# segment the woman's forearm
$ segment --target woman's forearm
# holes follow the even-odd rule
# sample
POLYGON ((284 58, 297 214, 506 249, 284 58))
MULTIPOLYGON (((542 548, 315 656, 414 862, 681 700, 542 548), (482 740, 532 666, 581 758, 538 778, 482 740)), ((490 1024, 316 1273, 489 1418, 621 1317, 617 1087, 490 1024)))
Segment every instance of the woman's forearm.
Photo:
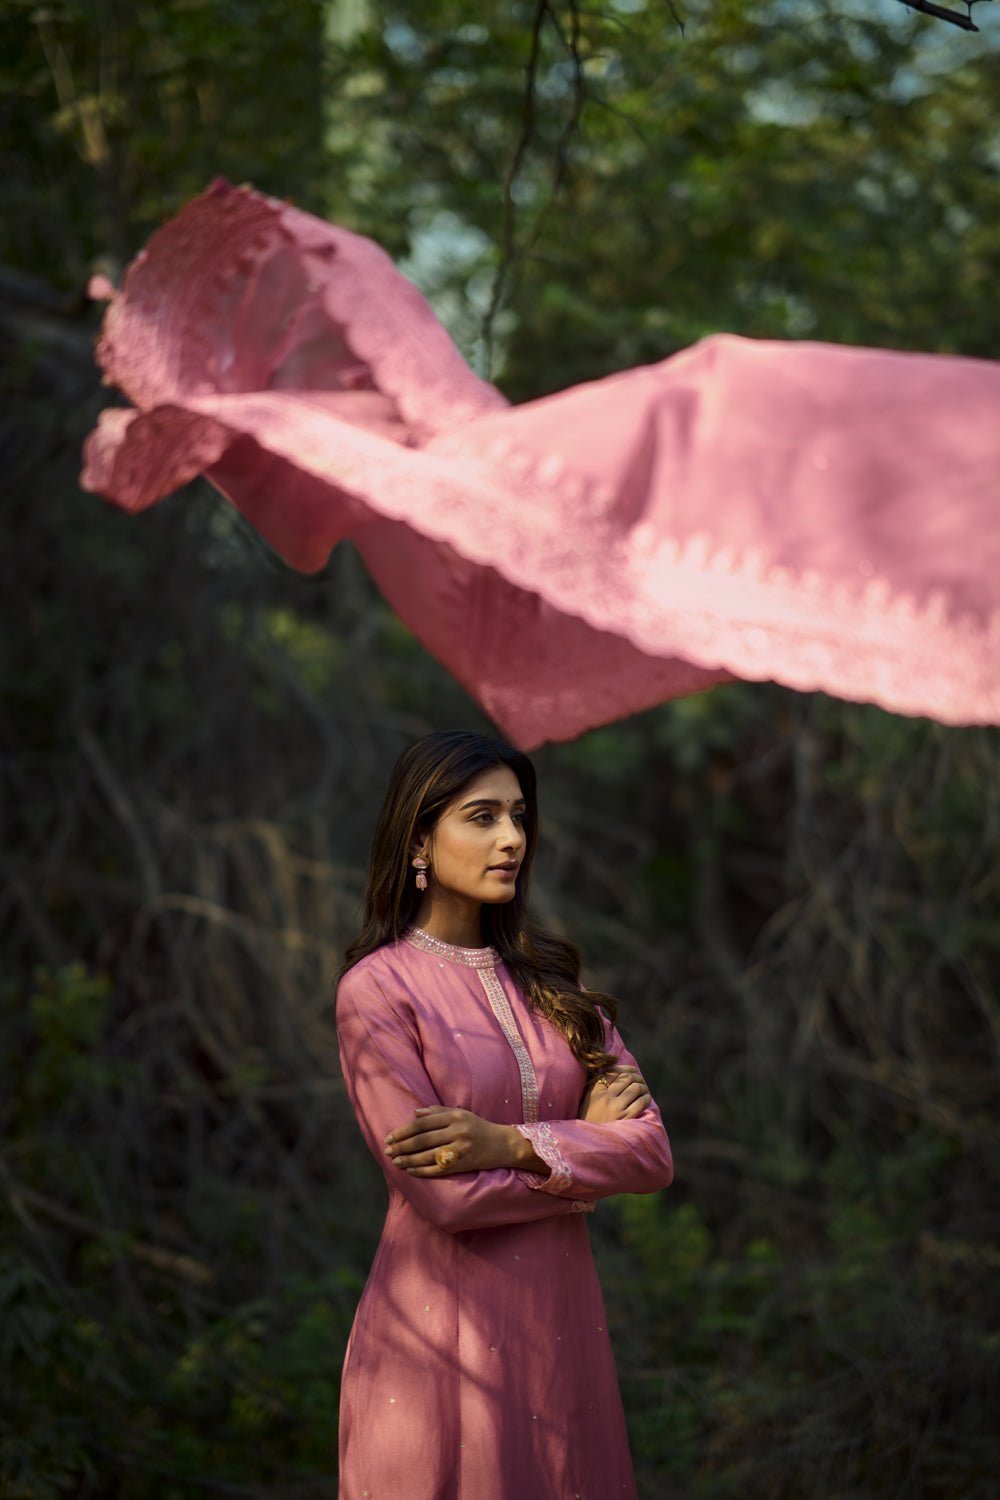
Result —
POLYGON ((509 1169, 548 1177, 550 1168, 536 1153, 532 1143, 514 1126, 492 1122, 463 1109, 428 1106, 418 1108, 409 1122, 389 1132, 385 1141, 385 1154, 402 1170, 417 1176, 440 1177, 456 1173, 494 1169, 509 1169), (448 1151, 447 1159, 441 1161, 438 1151, 448 1151))

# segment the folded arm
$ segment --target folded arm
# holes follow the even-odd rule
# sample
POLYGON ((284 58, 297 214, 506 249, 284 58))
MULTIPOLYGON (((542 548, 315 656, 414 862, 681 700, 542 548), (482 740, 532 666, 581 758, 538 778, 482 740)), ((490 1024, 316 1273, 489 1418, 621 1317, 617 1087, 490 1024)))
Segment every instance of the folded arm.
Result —
MULTIPOLYGON (((644 1107, 634 1116, 609 1120, 582 1118, 521 1125, 517 1127, 550 1169, 547 1175, 521 1171, 524 1182, 544 1194, 590 1200, 622 1193, 648 1193, 667 1187, 673 1178, 672 1157, 668 1138, 655 1102, 646 1094, 644 1107)), ((616 1030, 610 1027, 606 1043, 607 1050, 616 1057, 619 1069, 637 1072, 635 1061, 616 1030)))
MULTIPOLYGON (((534 1175, 543 1182, 548 1160, 514 1127, 497 1126, 508 1146, 510 1165, 459 1171, 456 1175, 422 1174, 403 1170, 386 1155, 387 1138, 421 1108, 445 1109, 424 1067, 417 1033, 400 1009, 391 1004, 378 982, 366 971, 349 971, 342 981, 337 995, 337 1022, 342 1066, 348 1092, 367 1144, 383 1168, 391 1185, 404 1194, 425 1218, 449 1233, 528 1221, 584 1210, 588 1205, 569 1194, 541 1194, 534 1190, 534 1175), (517 1161, 527 1171, 534 1163, 540 1171, 526 1179, 514 1168, 517 1161)), ((469 1115, 468 1111, 450 1111, 457 1115, 469 1115)))

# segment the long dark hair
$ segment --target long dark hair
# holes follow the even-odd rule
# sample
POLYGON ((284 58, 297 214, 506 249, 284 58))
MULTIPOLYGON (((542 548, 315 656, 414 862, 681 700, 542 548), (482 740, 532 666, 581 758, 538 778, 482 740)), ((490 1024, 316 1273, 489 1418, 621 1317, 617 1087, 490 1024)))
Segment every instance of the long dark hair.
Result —
POLYGON ((377 948, 399 940, 415 916, 419 898, 409 861, 413 837, 431 833, 443 811, 475 776, 500 765, 509 767, 518 780, 525 802, 524 828, 527 841, 514 897, 507 903, 485 903, 482 909, 483 939, 492 944, 533 1007, 564 1035, 571 1049, 589 1073, 596 1073, 616 1062, 606 1049, 603 1013, 613 1023, 618 1003, 611 995, 579 989, 580 953, 573 944, 539 926, 529 914, 526 902, 531 867, 538 840, 537 786, 534 768, 526 756, 502 742, 469 730, 432 732, 406 749, 394 767, 375 833, 363 905, 364 925, 361 934, 347 950, 342 974, 377 948))

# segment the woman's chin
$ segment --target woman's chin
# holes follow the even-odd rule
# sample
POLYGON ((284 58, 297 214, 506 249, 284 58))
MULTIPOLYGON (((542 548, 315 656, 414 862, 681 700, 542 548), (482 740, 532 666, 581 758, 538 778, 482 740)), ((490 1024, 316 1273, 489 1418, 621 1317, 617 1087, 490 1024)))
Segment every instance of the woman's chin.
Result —
POLYGON ((484 896, 484 904, 496 905, 509 903, 516 894, 516 883, 512 881, 500 888, 491 891, 488 895, 484 896))

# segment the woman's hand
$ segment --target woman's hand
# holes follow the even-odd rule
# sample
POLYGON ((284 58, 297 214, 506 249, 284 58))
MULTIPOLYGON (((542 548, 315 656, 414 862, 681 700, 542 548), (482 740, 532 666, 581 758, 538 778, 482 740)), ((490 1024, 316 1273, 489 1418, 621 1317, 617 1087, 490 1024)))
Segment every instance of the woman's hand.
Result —
POLYGON ((651 1094, 637 1069, 629 1065, 605 1070, 590 1082, 583 1095, 578 1118, 595 1123, 609 1123, 638 1117, 651 1101, 651 1094))
POLYGON ((441 1106, 419 1107, 410 1122, 392 1131, 386 1138, 385 1154, 397 1165, 416 1176, 437 1177, 492 1168, 514 1168, 548 1176, 550 1168, 536 1156, 530 1143, 515 1127, 496 1124, 463 1109, 441 1106))

